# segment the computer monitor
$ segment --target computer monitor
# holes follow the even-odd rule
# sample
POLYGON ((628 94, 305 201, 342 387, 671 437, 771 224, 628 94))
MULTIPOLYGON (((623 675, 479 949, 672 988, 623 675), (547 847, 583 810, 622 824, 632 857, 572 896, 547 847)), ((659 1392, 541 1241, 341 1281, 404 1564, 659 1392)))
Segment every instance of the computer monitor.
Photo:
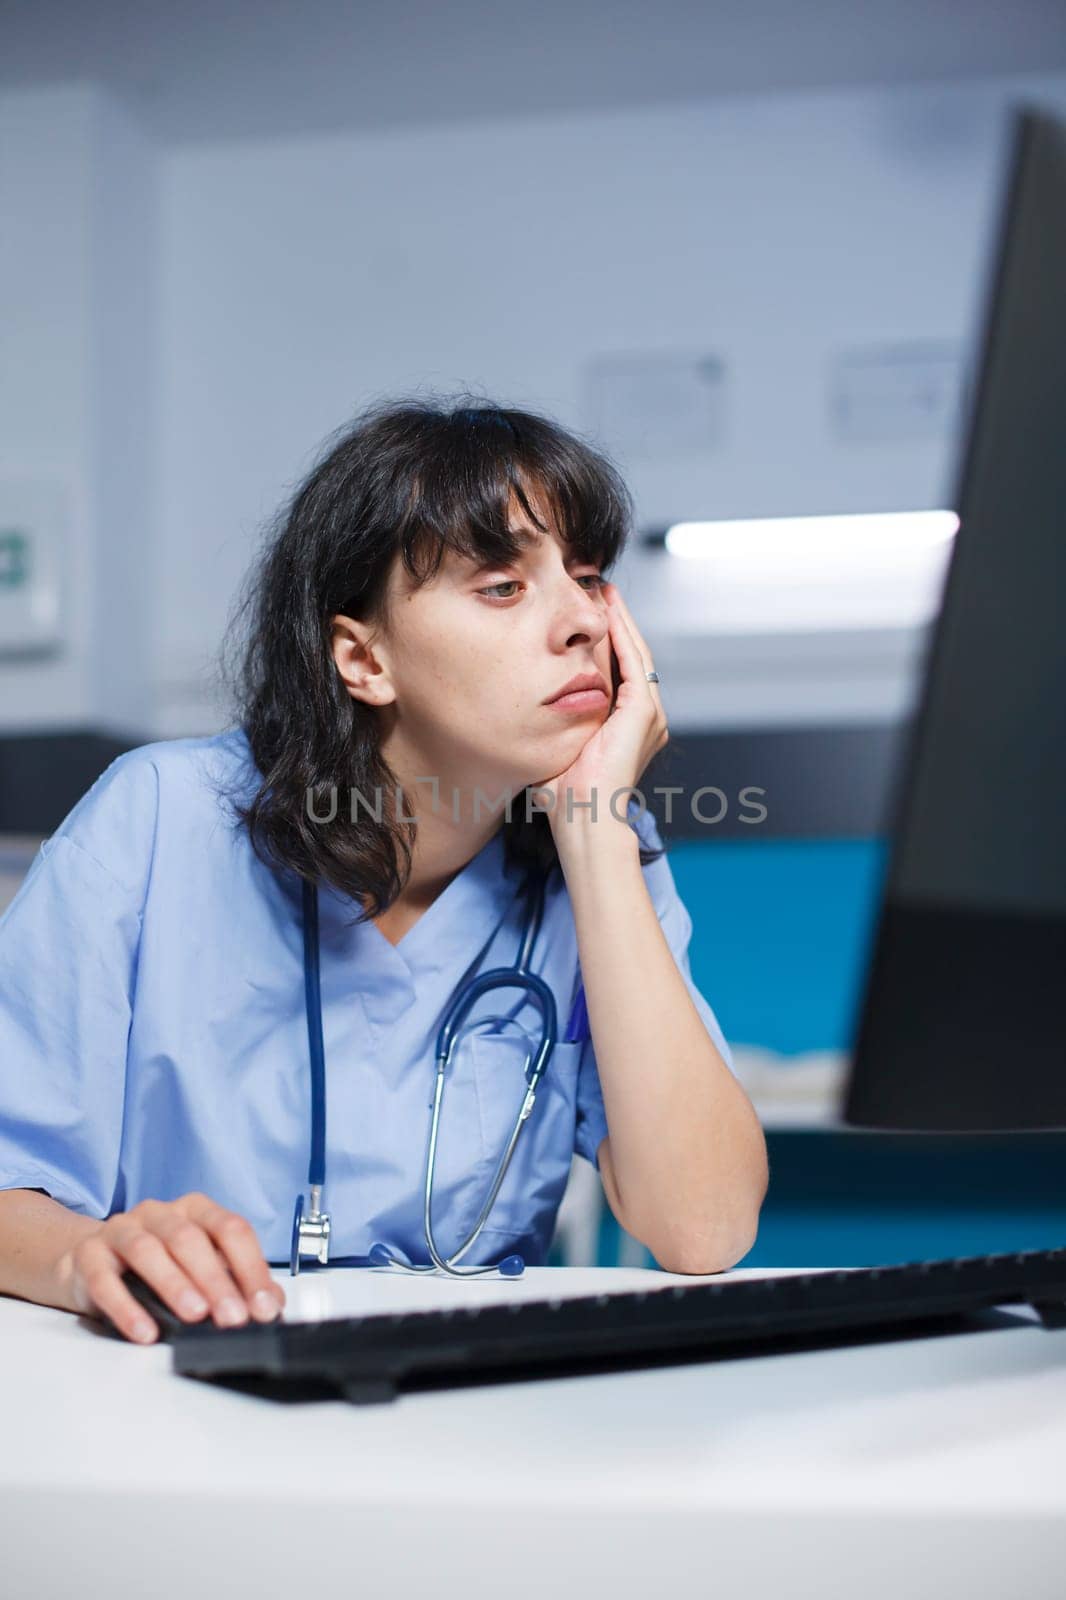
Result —
POLYGON ((847 1124, 898 1130, 1006 1131, 1066 1128, 1066 122, 1032 108, 1014 114, 1006 195, 985 310, 978 372, 954 505, 961 521, 928 651, 920 700, 891 802, 889 857, 843 1109, 847 1124))

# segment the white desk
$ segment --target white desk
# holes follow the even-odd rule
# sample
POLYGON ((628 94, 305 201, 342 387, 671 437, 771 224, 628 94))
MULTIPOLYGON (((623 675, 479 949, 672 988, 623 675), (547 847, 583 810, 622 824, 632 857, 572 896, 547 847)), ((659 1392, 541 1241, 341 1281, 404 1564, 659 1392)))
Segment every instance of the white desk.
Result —
MULTIPOLYGON (((1066 1333, 1030 1326, 903 1342, 618 1374, 415 1394, 381 1406, 353 1407, 337 1400, 285 1406, 173 1376, 168 1346, 137 1347, 102 1336, 86 1319, 0 1297, 0 1594, 6 1600, 246 1597, 508 1597, 691 1595, 866 1600, 1061 1598, 1066 1591, 1066 1333)), ((462 1283, 341 1270, 283 1281, 292 1317, 662 1285, 667 1274, 542 1267, 517 1280, 462 1283)))

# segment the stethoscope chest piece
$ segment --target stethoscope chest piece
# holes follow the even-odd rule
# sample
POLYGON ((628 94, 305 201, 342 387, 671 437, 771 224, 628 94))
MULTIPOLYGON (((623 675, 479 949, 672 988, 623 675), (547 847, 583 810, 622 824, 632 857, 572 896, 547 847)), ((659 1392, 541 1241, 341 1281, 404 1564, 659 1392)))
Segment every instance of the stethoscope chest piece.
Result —
POLYGON ((298 1194, 294 1209, 290 1259, 290 1271, 293 1276, 298 1274, 302 1258, 313 1258, 322 1266, 328 1265, 331 1216, 321 1210, 321 1187, 312 1184, 309 1212, 304 1215, 304 1195, 298 1194))

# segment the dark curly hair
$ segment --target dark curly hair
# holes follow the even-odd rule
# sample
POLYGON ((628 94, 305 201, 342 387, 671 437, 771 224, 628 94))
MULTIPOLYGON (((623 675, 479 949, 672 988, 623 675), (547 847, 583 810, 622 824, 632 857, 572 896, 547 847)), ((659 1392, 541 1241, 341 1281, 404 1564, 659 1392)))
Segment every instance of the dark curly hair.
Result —
MULTIPOLYGON (((361 812, 353 822, 339 806, 329 827, 316 823, 336 793, 390 791, 398 781, 381 755, 375 710, 349 695, 331 652, 331 618, 340 613, 372 624, 387 617, 387 579, 397 551, 418 587, 436 575, 446 550, 495 564, 514 560, 528 537, 508 529, 512 495, 542 532, 528 495, 542 501, 579 558, 609 569, 623 550, 632 520, 632 499, 619 473, 604 455, 542 415, 502 407, 464 395, 459 403, 418 398, 377 402, 327 442, 326 452, 270 525, 227 628, 220 659, 221 675, 263 781, 250 804, 234 806, 260 860, 313 883, 325 881, 365 906, 355 923, 380 916, 400 894, 410 874, 415 823, 361 812)), ((526 815, 525 797, 503 824, 507 861, 547 874, 560 865, 546 812, 526 815)), ((642 865, 663 854, 640 847, 642 865)))

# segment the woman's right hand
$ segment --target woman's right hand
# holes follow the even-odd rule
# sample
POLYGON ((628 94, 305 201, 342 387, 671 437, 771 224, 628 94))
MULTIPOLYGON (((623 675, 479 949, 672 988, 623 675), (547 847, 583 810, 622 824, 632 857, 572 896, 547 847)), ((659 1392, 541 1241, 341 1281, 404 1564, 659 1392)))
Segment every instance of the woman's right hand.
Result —
POLYGON ((89 1315, 106 1315, 124 1337, 141 1343, 154 1342, 160 1329, 122 1283, 122 1275, 130 1268, 184 1321, 199 1322, 210 1314, 218 1327, 234 1327, 253 1319, 262 1323, 276 1319, 285 1304, 284 1290, 273 1281, 254 1229, 247 1220, 200 1193, 192 1192, 172 1201, 144 1200, 126 1212, 113 1214, 68 1251, 59 1269, 69 1280, 69 1294, 77 1310, 89 1315))

